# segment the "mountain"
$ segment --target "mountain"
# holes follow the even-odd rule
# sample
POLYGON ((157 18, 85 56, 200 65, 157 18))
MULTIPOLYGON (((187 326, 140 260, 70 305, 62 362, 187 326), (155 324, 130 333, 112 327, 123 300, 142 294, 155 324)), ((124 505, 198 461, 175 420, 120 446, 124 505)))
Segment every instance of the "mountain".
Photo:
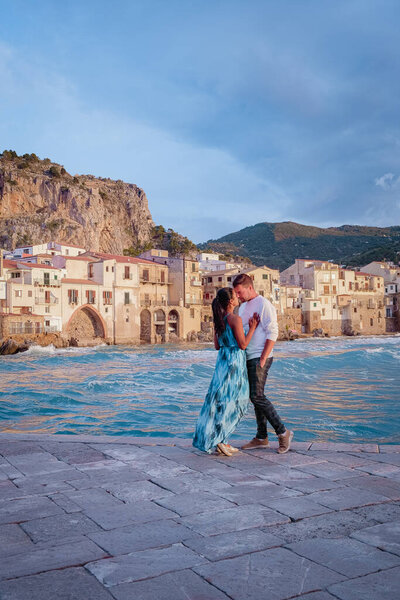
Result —
POLYGON ((385 259, 398 261, 400 257, 400 225, 386 228, 352 225, 345 225, 338 227, 321 228, 299 224, 294 222, 271 223, 265 222, 248 227, 215 240, 212 239, 198 246, 203 250, 208 249, 228 255, 248 257, 256 265, 264 265, 282 270, 293 264, 296 258, 305 258, 327 260, 350 266, 360 266, 374 260, 381 260, 385 259))
POLYGON ((41 160, 34 154, 17 155, 15 151, 5 150, 0 156, 0 247, 10 249, 24 245, 45 242, 51 239, 84 247, 91 250, 117 254, 135 254, 156 244, 174 254, 180 251, 186 253, 195 248, 191 241, 170 229, 166 230, 161 226, 155 226, 148 208, 148 202, 144 191, 134 184, 106 178, 97 178, 92 175, 71 175, 62 166, 47 159, 41 160))

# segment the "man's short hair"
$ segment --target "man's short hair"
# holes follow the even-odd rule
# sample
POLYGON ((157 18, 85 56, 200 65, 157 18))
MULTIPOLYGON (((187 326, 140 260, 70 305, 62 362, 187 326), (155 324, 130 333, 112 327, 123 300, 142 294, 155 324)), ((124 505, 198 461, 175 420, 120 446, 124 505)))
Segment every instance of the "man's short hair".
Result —
POLYGON ((234 288, 239 285, 241 285, 245 287, 253 286, 253 281, 249 275, 243 273, 236 276, 232 284, 234 288))

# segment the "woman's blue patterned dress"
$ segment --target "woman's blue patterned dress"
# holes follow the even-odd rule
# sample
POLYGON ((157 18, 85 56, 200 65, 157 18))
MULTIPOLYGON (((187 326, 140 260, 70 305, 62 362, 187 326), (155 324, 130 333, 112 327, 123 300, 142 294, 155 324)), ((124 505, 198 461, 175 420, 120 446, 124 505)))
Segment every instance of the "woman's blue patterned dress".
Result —
POLYGON ((245 351, 239 348, 234 334, 225 317, 225 330, 218 339, 220 347, 213 376, 203 405, 199 415, 193 440, 193 446, 209 453, 220 443, 226 443, 229 436, 235 429, 247 409, 249 401, 249 388, 247 372, 245 351))

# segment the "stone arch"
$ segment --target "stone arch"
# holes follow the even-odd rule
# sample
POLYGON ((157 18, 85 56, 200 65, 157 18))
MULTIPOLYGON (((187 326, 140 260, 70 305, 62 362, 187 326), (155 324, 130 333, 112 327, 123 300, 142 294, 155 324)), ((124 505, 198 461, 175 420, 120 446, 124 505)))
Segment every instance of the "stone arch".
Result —
POLYGON ((143 309, 140 314, 140 338, 141 342, 151 343, 151 314, 149 310, 143 309))
POLYGON ((168 319, 168 327, 169 335, 174 335, 178 337, 179 339, 180 333, 180 323, 179 314, 176 310, 172 310, 169 312, 168 319))
POLYGON ((106 336, 106 328, 103 320, 101 316, 94 308, 89 305, 85 305, 76 309, 69 320, 66 329, 67 333, 76 340, 77 344, 100 338, 104 339, 106 336))

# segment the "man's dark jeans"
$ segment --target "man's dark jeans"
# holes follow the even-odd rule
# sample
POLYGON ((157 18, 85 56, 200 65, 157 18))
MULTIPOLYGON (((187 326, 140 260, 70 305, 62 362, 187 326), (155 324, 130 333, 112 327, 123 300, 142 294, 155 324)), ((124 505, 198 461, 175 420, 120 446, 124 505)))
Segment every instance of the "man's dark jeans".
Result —
POLYGON ((260 358, 258 357, 247 361, 248 376, 250 389, 250 399, 254 406, 255 414, 257 422, 257 432, 256 437, 259 439, 265 439, 267 436, 267 420, 271 425, 278 436, 285 432, 285 427, 272 404, 266 397, 264 393, 264 389, 269 370, 273 361, 272 357, 267 359, 264 367, 260 367, 260 358))

